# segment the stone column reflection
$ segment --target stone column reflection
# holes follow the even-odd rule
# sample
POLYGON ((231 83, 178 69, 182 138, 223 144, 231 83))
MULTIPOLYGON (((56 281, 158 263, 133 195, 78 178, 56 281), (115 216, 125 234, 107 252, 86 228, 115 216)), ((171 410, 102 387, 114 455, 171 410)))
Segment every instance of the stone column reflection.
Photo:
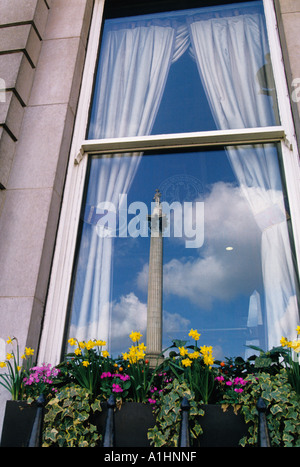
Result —
POLYGON ((160 200, 161 194, 157 189, 154 197, 155 205, 152 215, 148 216, 149 227, 151 234, 150 246, 149 265, 148 292, 147 315, 147 356, 151 366, 154 366, 162 360, 161 351, 162 353, 162 310, 163 288, 163 228, 165 215, 162 212, 162 208, 160 200))

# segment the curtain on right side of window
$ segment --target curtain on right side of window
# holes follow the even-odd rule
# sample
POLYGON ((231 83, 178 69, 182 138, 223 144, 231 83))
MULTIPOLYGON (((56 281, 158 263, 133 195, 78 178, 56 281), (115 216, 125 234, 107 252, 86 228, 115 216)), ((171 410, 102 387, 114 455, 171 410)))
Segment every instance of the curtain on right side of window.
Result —
MULTIPOLYGON (((214 118, 219 129, 267 127, 276 124, 276 101, 265 26, 263 14, 255 12, 222 17, 215 17, 204 19, 196 15, 188 18, 193 51, 214 118), (265 89, 270 89, 271 93, 263 92, 261 78, 262 74, 265 81, 265 89)), ((227 153, 234 172, 261 232, 261 251, 267 325, 267 333, 268 349, 279 345, 282 335, 292 338, 299 320, 296 291, 295 272, 293 265, 276 145, 268 145, 227 147, 227 153)))

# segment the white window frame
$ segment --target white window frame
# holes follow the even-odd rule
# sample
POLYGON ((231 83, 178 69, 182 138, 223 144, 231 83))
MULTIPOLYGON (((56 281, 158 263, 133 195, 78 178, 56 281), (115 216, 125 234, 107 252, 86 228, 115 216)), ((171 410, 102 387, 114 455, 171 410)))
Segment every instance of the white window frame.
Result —
POLYGON ((196 147, 214 145, 279 142, 281 144, 284 169, 293 226, 296 255, 300 264, 300 176, 299 159, 288 89, 283 64, 273 0, 263 0, 267 25, 268 36, 279 107, 281 126, 224 131, 209 131, 178 134, 98 140, 85 140, 90 105, 97 61, 102 19, 105 0, 95 0, 85 66, 72 143, 57 237, 52 268, 39 354, 39 361, 55 365, 60 361, 66 320, 78 228, 89 154, 114 152, 143 151, 147 149, 160 149, 184 147, 196 147))

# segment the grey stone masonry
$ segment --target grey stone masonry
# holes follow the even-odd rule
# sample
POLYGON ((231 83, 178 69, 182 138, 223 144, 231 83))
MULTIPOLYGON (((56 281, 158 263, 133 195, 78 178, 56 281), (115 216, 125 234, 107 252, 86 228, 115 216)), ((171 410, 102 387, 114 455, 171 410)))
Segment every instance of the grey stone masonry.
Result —
POLYGON ((283 56, 284 64, 293 116, 297 140, 299 149, 300 149, 300 57, 299 51, 300 49, 300 36, 299 32, 300 18, 300 0, 274 0, 276 11, 279 34, 283 56))
POLYGON ((26 345, 38 350, 60 212, 67 167, 82 77, 94 0, 1 0, 0 5, 0 186, 0 259, 1 266, 0 285, 0 318, 1 322, 0 343, 1 359, 5 350, 7 336, 17 336, 22 350, 26 345))
MULTIPOLYGON (((1 266, 0 285, 0 360, 4 359, 7 351, 6 338, 16 336, 22 353, 25 345, 34 348, 37 356, 50 275, 67 167, 84 64, 94 0, 0 0, 0 7, 0 262, 1 266)), ((7 394, 0 387, 0 432, 4 404, 7 394)))
MULTIPOLYGON (((38 61, 48 16, 49 2, 42 0, 1 0, 0 7, 0 130, 0 188, 6 188, 10 171, 16 148, 15 144, 19 138, 25 108, 28 103, 36 66, 38 61)), ((0 213, 4 196, 1 192, 0 199, 0 213)))

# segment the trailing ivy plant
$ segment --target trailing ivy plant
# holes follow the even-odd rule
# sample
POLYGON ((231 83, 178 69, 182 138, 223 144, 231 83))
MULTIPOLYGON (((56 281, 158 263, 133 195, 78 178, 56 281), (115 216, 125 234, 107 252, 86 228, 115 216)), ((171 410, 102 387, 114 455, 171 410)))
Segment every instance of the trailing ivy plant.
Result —
POLYGON ((257 446, 258 424, 258 415, 256 407, 256 403, 260 396, 263 398, 267 406, 267 422, 269 431, 271 447, 300 447, 300 409, 299 411, 300 398, 294 390, 288 381, 288 373, 283 369, 278 373, 272 376, 268 373, 261 373, 257 376, 252 375, 248 375, 247 380, 251 383, 246 387, 249 388, 240 395, 240 409, 244 416, 245 420, 248 425, 248 436, 244 437, 239 443, 243 446, 257 446))
POLYGON ((92 399, 87 390, 75 384, 71 384, 60 389, 53 398, 47 403, 44 420, 43 441, 43 447, 98 447, 101 440, 101 436, 97 431, 97 427, 90 422, 90 417, 97 412, 101 411, 100 399, 92 399))
POLYGON ((190 405, 189 417, 189 421, 191 437, 193 439, 197 438, 203 431, 199 422, 199 415, 203 415, 204 411, 200 408, 200 404, 195 401, 195 395, 190 389, 185 381, 180 382, 176 379, 175 379, 166 386, 155 411, 156 423, 154 427, 148 430, 148 438, 153 446, 158 447, 166 446, 169 447, 178 447, 178 443, 180 434, 181 416, 182 418, 181 407, 182 400, 185 396, 188 400, 190 405))
MULTIPOLYGON (((256 406, 259 397, 263 398, 267 406, 267 422, 272 447, 300 447, 300 397, 293 389, 288 380, 288 375, 285 369, 281 369, 278 373, 273 375, 268 372, 262 372, 255 375, 247 375, 247 389, 240 393, 238 404, 232 404, 229 393, 224 395, 223 403, 233 405, 234 411, 242 414, 248 427, 248 435, 240 440, 240 446, 258 446, 258 412, 256 406)), ((148 437, 152 445, 159 447, 165 446, 172 447, 178 446, 181 417, 181 403, 184 396, 188 398, 190 405, 190 424, 192 443, 202 432, 200 415, 205 414, 201 407, 202 402, 196 402, 194 394, 188 387, 185 382, 180 382, 176 379, 167 386, 156 409, 156 425, 148 431, 148 437)))

